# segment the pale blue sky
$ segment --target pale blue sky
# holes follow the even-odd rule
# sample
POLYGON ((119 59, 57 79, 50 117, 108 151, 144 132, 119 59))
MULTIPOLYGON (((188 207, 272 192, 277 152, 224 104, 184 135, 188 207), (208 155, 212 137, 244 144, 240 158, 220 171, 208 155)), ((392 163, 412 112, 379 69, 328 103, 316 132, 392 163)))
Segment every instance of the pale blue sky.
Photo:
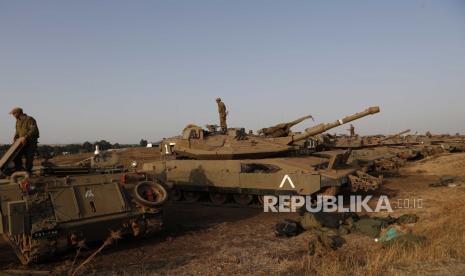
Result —
MULTIPOLYGON (((124 143, 137 143, 142 137, 153 141, 178 134, 187 123, 205 124, 218 122, 215 98, 221 96, 229 109, 229 125, 256 129, 312 113, 317 123, 334 120, 372 105, 380 105, 381 113, 353 123, 362 134, 391 133, 408 128, 421 132, 465 132, 465 1, 163 1, 0 1, 0 143, 9 143, 14 131, 14 120, 7 114, 11 107, 19 105, 38 120, 41 133, 40 143, 63 143, 102 140, 124 143)), ((308 120, 296 130, 313 125, 308 120)), ((342 133, 348 127, 340 127, 336 131, 342 133)))

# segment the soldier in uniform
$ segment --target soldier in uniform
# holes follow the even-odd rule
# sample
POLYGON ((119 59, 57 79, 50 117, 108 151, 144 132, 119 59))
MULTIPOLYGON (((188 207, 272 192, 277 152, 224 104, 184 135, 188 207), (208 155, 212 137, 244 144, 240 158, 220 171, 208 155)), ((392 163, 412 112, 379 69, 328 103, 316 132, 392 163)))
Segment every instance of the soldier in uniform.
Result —
POLYGON ((16 118, 16 131, 13 140, 14 143, 18 138, 23 145, 23 147, 14 160, 16 172, 23 170, 23 161, 22 163, 23 156, 26 160, 25 170, 30 173, 32 172, 33 162, 34 156, 37 150, 37 146, 39 135, 39 130, 36 122, 34 118, 25 114, 21 108, 17 107, 11 110, 10 114, 16 118))
POLYGON ((351 124, 350 123, 350 128, 348 129, 350 133, 350 136, 351 138, 355 136, 355 129, 353 125, 351 124))
POLYGON ((218 106, 218 110, 220 119, 220 124, 222 132, 225 133, 227 132, 227 126, 226 119, 228 112, 227 112, 225 104, 222 102, 221 98, 217 98, 216 101, 218 106))

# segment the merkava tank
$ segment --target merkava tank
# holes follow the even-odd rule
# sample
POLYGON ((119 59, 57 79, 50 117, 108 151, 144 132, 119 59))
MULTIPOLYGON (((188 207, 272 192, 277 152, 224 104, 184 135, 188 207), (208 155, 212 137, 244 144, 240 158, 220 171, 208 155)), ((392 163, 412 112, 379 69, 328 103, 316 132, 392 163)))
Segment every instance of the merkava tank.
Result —
POLYGON ((410 132, 410 129, 408 129, 395 134, 387 136, 381 135, 364 136, 356 135, 352 137, 348 136, 349 135, 335 136, 328 135, 321 137, 322 141, 321 146, 332 149, 346 149, 350 148, 353 149, 374 147, 385 146, 396 146, 405 144, 407 141, 403 135, 410 132))
POLYGON ((319 146, 325 149, 351 149, 352 153, 348 162, 355 162, 359 165, 369 168, 371 171, 384 174, 389 173, 394 173, 408 161, 417 160, 446 151, 453 152, 461 150, 465 144, 463 138, 459 136, 450 136, 444 135, 440 136, 424 135, 404 135, 410 132, 410 128, 393 135, 386 136, 382 135, 366 136, 357 136, 352 137, 346 136, 336 136, 326 135, 319 137, 319 146))
POLYGON ((465 151, 465 137, 459 134, 453 135, 446 134, 440 135, 432 135, 429 131, 424 135, 417 135, 413 137, 417 144, 419 148, 424 150, 428 154, 432 154, 439 153, 443 151, 454 153, 452 152, 461 152, 465 151))
POLYGON ((320 147, 327 150, 342 149, 351 149, 351 154, 349 159, 349 163, 355 163, 360 166, 366 167, 369 171, 379 173, 387 173, 396 171, 401 166, 405 163, 405 160, 414 158, 416 154, 415 152, 404 147, 407 141, 402 135, 411 131, 409 130, 405 130, 396 134, 388 136, 381 135, 363 136, 356 135, 352 137, 345 135, 339 136, 323 135, 319 137, 318 143, 320 147))
POLYGON ((52 176, 30 175, 25 172, 15 172, 8 177, 3 174, 7 169, 9 164, 21 148, 21 143, 15 142, 0 161, 0 168, 3 176, 0 180, 0 231, 23 264, 37 263, 63 252, 81 245, 83 241, 88 242, 98 241, 108 238, 112 230, 121 235, 142 236, 157 232, 162 225, 161 214, 162 205, 167 198, 168 193, 162 185, 146 180, 145 174, 133 173, 113 173, 91 172, 62 177, 52 176))
POLYGON ((320 124, 307 129, 301 133, 290 133, 290 127, 306 118, 260 130, 258 136, 247 132, 242 128, 230 128, 227 133, 217 132, 215 126, 209 126, 205 129, 195 125, 188 125, 183 131, 182 136, 165 139, 159 144, 162 155, 162 160, 143 164, 143 170, 162 182, 168 183, 173 189, 172 199, 177 200, 196 201, 205 193, 214 204, 224 204, 232 196, 235 202, 247 206, 257 197, 260 202, 263 195, 292 194, 310 195, 321 192, 333 193, 341 186, 350 185, 354 190, 361 189, 365 190, 376 189, 380 184, 381 180, 364 173, 361 168, 347 165, 348 152, 342 150, 315 152, 314 144, 309 138, 341 125, 379 112, 379 107, 370 107, 364 111, 343 118, 332 123, 320 124))

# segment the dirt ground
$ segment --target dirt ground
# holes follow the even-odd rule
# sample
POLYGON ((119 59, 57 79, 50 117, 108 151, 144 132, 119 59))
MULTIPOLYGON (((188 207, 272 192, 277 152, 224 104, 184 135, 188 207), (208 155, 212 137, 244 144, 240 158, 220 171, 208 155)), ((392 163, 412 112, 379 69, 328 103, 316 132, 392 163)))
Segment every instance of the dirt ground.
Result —
MULTIPOLYGON (((131 148, 126 148, 113 150, 118 157, 118 164, 124 165, 126 167, 130 167, 132 161, 137 161, 140 167, 144 162, 147 162, 157 160, 160 156, 159 148, 155 147, 151 148, 141 147, 135 147, 131 148)), ((84 153, 80 154, 64 155, 53 157, 50 161, 58 165, 72 165, 76 163, 89 158, 93 156, 93 153, 84 153)), ((40 162, 40 159, 36 162, 37 166, 40 162)))
MULTIPOLYGON (((395 208, 392 216, 415 212, 420 219, 412 228, 413 233, 426 236, 426 243, 408 247, 386 247, 363 235, 351 234, 344 236, 346 242, 341 248, 310 256, 308 252, 308 243, 315 233, 305 232, 293 238, 279 238, 274 235, 274 225, 287 218, 297 218, 296 214, 264 213, 258 208, 215 207, 198 204, 170 204, 165 209, 165 230, 154 237, 138 240, 123 240, 107 248, 82 270, 82 274, 111 275, 248 275, 252 274, 265 275, 418 275, 465 275, 465 214, 462 210, 465 203, 465 185, 458 179, 445 186, 435 187, 429 186, 440 181, 441 176, 465 176, 465 153, 443 155, 408 164, 396 177, 387 178, 384 185, 377 195, 386 194, 395 208)), ((66 273, 71 267, 74 252, 45 264, 28 267, 21 266, 6 245, 0 244, 0 267, 4 273, 22 273, 26 270, 51 271, 59 274, 66 273)), ((78 264, 99 245, 95 245, 78 257, 78 264)), ((388 213, 376 214, 385 217, 388 213)))

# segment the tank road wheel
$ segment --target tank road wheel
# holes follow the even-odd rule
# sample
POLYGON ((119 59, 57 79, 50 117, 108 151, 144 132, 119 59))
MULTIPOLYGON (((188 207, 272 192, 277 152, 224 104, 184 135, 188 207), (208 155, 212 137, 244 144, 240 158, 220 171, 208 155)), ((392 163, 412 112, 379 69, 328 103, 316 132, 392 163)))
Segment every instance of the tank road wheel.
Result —
POLYGON ((228 196, 227 194, 219 193, 215 193, 211 192, 213 193, 209 193, 209 197, 212 203, 214 203, 216 205, 221 205, 227 202, 228 198, 228 196))
POLYGON ((252 202, 253 198, 253 196, 248 194, 234 194, 233 197, 235 202, 239 204, 240 205, 248 205, 252 202))
POLYGON ((171 191, 171 199, 173 199, 173 201, 180 201, 182 198, 182 192, 177 189, 178 188, 173 188, 171 191))
POLYGON ((192 191, 184 191, 183 194, 185 201, 191 203, 196 202, 200 199, 201 195, 201 193, 200 192, 192 191))

